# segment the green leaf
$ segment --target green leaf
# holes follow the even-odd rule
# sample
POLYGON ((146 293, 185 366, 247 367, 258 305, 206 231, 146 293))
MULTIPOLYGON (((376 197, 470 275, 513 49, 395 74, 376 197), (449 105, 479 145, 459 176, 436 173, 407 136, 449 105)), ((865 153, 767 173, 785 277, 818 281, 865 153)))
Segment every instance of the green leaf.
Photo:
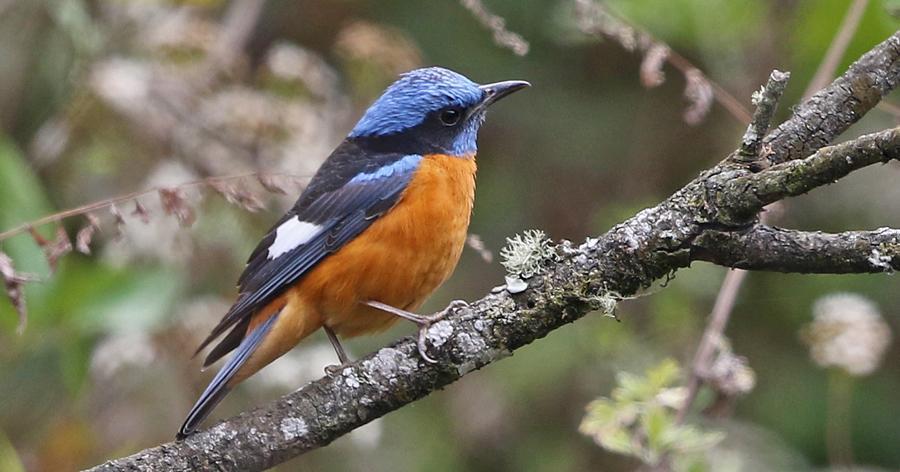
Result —
MULTIPOLYGON (((51 208, 40 181, 28 166, 18 148, 4 136, 0 135, 0 231, 4 231, 49 213, 51 208)), ((42 251, 27 233, 0 242, 0 249, 12 258, 16 270, 25 273, 47 274, 49 269, 42 251)), ((0 295, 0 325, 10 330, 14 329, 17 317, 11 304, 6 300, 5 295, 0 295)), ((30 283, 25 286, 26 300, 29 305, 33 298, 42 296, 47 293, 47 289, 39 283, 30 283)), ((50 236, 49 231, 45 231, 45 236, 50 236)))
POLYGON ((4 433, 0 429, 0 470, 7 472, 24 472, 25 469, 16 451, 4 433))
POLYGON ((613 392, 613 398, 617 401, 642 401, 647 399, 652 396, 649 386, 643 377, 627 372, 619 372, 616 376, 618 387, 613 392))
POLYGON ((179 275, 166 270, 146 268, 139 272, 135 272, 99 267, 94 267, 90 275, 81 274, 61 280, 61 292, 72 296, 56 299, 62 311, 67 314, 67 323, 81 333, 96 333, 134 331, 148 331, 162 323, 170 313, 172 304, 183 285, 179 275))
POLYGON ((655 456, 660 456, 667 451, 667 443, 666 438, 674 422, 670 414, 662 406, 650 406, 644 413, 641 418, 641 423, 647 437, 647 444, 649 449, 653 452, 655 456))
POLYGON ((592 401, 587 407, 587 414, 582 424, 583 426, 587 423, 594 424, 607 424, 615 421, 616 414, 616 410, 613 403, 606 399, 602 398, 592 401))
POLYGON ((725 438, 725 434, 717 431, 706 432, 694 426, 688 425, 670 430, 670 437, 667 439, 670 444, 672 449, 683 453, 704 451, 716 445, 725 438))
POLYGON ((653 397, 657 394, 664 388, 669 386, 678 380, 680 373, 680 368, 678 363, 671 358, 667 358, 658 365, 648 370, 646 375, 648 383, 653 390, 653 397))
POLYGON ((637 455, 639 452, 631 438, 630 432, 623 429, 614 428, 607 430, 604 434, 594 437, 603 448, 611 452, 628 455, 637 455))
MULTIPOLYGON (((2 135, 0 135, 0 232, 51 213, 51 206, 38 178, 28 166, 19 149, 2 135)), ((41 251, 26 233, 25 235, 11 238, 2 242, 2 248, 15 262, 18 269, 25 271, 45 271, 47 267, 41 251)), ((51 236, 49 232, 45 236, 51 236)))

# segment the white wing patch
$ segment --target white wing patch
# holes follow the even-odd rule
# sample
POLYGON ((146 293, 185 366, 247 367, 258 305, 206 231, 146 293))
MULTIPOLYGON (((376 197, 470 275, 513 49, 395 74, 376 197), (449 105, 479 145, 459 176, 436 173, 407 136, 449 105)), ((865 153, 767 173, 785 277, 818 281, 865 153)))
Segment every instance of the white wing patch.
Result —
POLYGON ((268 259, 274 259, 306 243, 318 234, 321 230, 321 226, 311 223, 299 220, 298 215, 282 223, 276 230, 276 236, 274 241, 268 249, 268 259))

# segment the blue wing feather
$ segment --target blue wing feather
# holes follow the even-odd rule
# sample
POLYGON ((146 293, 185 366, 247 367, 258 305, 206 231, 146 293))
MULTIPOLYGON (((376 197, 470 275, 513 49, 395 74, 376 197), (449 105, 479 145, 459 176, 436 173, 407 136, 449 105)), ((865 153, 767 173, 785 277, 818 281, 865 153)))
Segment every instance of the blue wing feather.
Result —
MULTIPOLYGON (((313 179, 292 210, 273 227, 251 256, 245 269, 239 280, 239 298, 229 311, 198 349, 198 352, 228 329, 249 317, 258 309, 279 295, 329 254, 334 252, 361 233, 397 202, 409 183, 422 158, 418 155, 358 155, 337 154, 330 157, 313 179), (274 241, 278 227, 287 220, 295 217, 300 221, 313 223, 321 227, 318 233, 305 243, 270 260, 268 250, 274 241), (353 173, 338 165, 342 159, 352 168, 350 157, 361 163, 353 173), (341 185, 335 185, 334 179, 343 181, 341 185)), ((231 345, 217 347, 205 361, 205 366, 210 364, 237 346, 238 336, 227 336, 231 345)))
POLYGON ((241 342, 235 355, 231 357, 226 365, 219 371, 192 408, 176 436, 180 439, 191 434, 228 392, 229 388, 228 383, 239 369, 256 350, 280 314, 276 313, 256 328, 241 342))

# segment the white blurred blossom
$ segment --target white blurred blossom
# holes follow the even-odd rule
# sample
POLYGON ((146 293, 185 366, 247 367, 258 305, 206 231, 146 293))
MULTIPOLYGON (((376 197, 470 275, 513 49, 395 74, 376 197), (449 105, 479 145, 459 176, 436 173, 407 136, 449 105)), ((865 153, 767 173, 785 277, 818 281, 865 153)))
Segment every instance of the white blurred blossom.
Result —
POLYGON ((307 342, 290 351, 264 368, 254 376, 252 387, 262 390, 272 389, 285 390, 296 390, 309 382, 325 375, 324 367, 339 364, 339 361, 332 346, 326 341, 322 342, 307 342))
POLYGON ((204 64, 220 33, 219 26, 204 15, 203 9, 183 7, 153 0, 144 7, 105 7, 103 14, 113 22, 134 31, 129 47, 141 52, 132 58, 112 57, 100 60, 92 65, 90 85, 94 95, 122 117, 131 130, 165 144, 172 156, 190 162, 192 167, 213 175, 225 175, 262 169, 302 176, 311 175, 346 131, 352 110, 349 99, 340 87, 339 75, 320 55, 294 44, 279 42, 266 51, 260 73, 249 67, 249 58, 240 58, 237 73, 216 76, 204 64), (309 93, 285 94, 283 88, 262 79, 275 79, 278 84, 295 84, 309 93))
POLYGON ((338 74, 320 56, 309 50, 290 43, 280 42, 273 45, 266 54, 265 66, 272 75, 282 80, 300 82, 313 94, 321 98, 335 98, 338 92, 336 85, 339 81, 338 74))
POLYGON ((226 314, 231 304, 230 300, 220 296, 212 295, 201 295, 179 303, 178 311, 173 318, 177 321, 180 332, 188 333, 193 339, 188 341, 192 350, 201 343, 215 324, 226 314))
POLYGON ((813 322, 806 327, 803 333, 803 338, 809 346, 812 359, 820 366, 839 368, 854 376, 862 376, 870 374, 877 369, 883 355, 891 341, 891 330, 882 318, 878 308, 871 300, 856 294, 848 293, 837 293, 820 298, 813 306, 813 322))
POLYGON ((153 362, 157 355, 157 351, 150 336, 146 332, 140 331, 113 333, 102 340, 93 351, 90 363, 90 370, 94 377, 102 380, 110 378, 122 369, 129 367, 142 368, 153 362))
POLYGON ((688 391, 685 386, 679 386, 677 387, 671 387, 662 389, 655 397, 655 400, 665 407, 676 410, 682 408, 687 398, 688 391))
POLYGON ((706 380, 714 387, 716 391, 728 396, 734 396, 747 394, 756 386, 756 375, 753 369, 749 365, 745 357, 734 355, 729 348, 728 350, 719 353, 709 370, 706 380))
POLYGON ((94 65, 90 80, 92 88, 97 95, 112 106, 124 112, 139 112, 144 103, 148 98, 150 89, 151 71, 140 61, 123 58, 112 58, 94 65))
POLYGON ((144 20, 143 29, 137 37, 143 46, 149 49, 164 51, 207 51, 211 50, 219 34, 219 25, 196 14, 193 9, 173 8, 165 14, 155 16, 153 21, 144 20))
POLYGON ((335 47, 338 55, 353 61, 362 61, 376 65, 388 75, 393 76, 419 66, 422 62, 421 54, 414 42, 405 35, 402 31, 363 21, 357 21, 349 24, 338 33, 335 47))

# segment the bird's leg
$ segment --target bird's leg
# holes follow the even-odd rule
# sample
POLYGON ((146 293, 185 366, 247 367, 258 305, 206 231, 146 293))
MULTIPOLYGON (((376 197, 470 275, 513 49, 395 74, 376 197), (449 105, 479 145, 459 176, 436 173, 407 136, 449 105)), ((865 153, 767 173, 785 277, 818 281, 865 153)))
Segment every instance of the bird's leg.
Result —
POLYGON ((331 328, 323 324, 323 328, 328 338, 331 343, 340 362, 340 365, 329 365, 324 368, 327 374, 333 375, 340 371, 345 366, 351 362, 343 347, 339 341, 336 334, 331 328))
POLYGON ((427 332, 431 325, 442 319, 453 309, 469 306, 466 302, 459 300, 453 301, 447 309, 438 312, 431 316, 425 316, 417 314, 404 310, 376 301, 371 300, 363 303, 366 305, 394 315, 412 322, 418 326, 418 336, 417 345, 419 354, 426 362, 434 364, 438 362, 427 354, 427 346, 426 344, 427 332))

